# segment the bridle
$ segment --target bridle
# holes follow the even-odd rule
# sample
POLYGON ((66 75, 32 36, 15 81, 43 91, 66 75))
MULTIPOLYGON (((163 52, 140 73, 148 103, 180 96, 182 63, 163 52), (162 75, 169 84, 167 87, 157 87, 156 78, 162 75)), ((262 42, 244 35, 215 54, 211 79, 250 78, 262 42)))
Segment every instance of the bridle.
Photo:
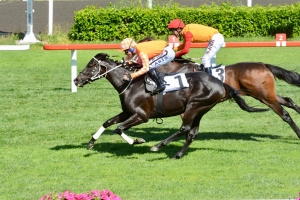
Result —
POLYGON ((100 68, 102 60, 98 60, 97 58, 93 57, 94 61, 98 62, 97 63, 97 65, 93 70, 91 74, 95 74, 92 76, 91 76, 87 74, 83 73, 85 72, 80 72, 80 77, 81 79, 81 75, 87 76, 90 79, 88 80, 94 81, 103 77, 106 78, 107 74, 111 71, 123 65, 121 64, 109 70, 107 70, 107 68, 106 64, 102 64, 102 66, 106 68, 106 72, 105 72, 101 74, 100 75, 101 66, 100 68))
MULTIPOLYGON (((94 61, 98 62, 97 63, 97 65, 93 70, 91 74, 94 74, 95 72, 95 75, 91 76, 88 75, 83 72, 80 72, 79 76, 82 81, 81 75, 87 76, 90 81, 88 82, 90 82, 94 81, 103 77, 106 78, 107 74, 112 71, 122 66, 122 64, 116 66, 109 70, 107 68, 107 63, 104 62, 104 64, 100 65, 102 61, 103 60, 98 60, 97 58, 93 57, 94 61), (106 67, 104 68, 106 69, 104 73, 100 74, 101 68, 100 66, 106 67)), ((125 91, 129 86, 131 84, 132 80, 131 79, 129 83, 126 87, 119 95, 120 95, 125 92, 125 91)))

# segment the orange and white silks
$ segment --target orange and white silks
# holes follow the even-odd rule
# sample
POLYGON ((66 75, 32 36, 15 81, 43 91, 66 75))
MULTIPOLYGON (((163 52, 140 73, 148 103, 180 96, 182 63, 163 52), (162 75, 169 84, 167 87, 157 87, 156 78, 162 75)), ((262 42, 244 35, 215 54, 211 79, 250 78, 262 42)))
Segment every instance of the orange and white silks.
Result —
POLYGON ((130 74, 133 79, 146 73, 151 69, 149 68, 155 68, 171 61, 175 58, 175 53, 173 49, 168 46, 168 42, 167 42, 163 40, 156 40, 152 41, 139 43, 135 46, 139 59, 139 61, 143 67, 138 71, 134 73, 130 74))

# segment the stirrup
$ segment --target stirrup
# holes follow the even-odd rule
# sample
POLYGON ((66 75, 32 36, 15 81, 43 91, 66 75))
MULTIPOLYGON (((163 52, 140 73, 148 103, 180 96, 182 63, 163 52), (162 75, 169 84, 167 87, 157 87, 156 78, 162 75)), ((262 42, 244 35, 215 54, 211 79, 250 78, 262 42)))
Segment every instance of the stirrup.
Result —
POLYGON ((166 87, 164 84, 161 88, 156 88, 155 90, 151 91, 151 95, 155 95, 158 94, 163 91, 166 87))

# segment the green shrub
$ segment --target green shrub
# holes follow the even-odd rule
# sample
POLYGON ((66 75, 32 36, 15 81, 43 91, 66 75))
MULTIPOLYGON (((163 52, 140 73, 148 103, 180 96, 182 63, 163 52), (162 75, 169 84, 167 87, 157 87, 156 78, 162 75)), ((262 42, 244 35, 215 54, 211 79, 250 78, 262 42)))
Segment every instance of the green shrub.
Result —
POLYGON ((170 34, 166 27, 170 21, 175 18, 181 18, 186 24, 191 23, 197 23, 217 28, 225 37, 264 36, 273 36, 277 33, 282 32, 286 33, 288 37, 295 37, 300 36, 299 15, 300 17, 300 3, 296 3, 291 5, 279 6, 270 6, 266 7, 258 6, 251 7, 241 6, 234 6, 229 3, 222 3, 219 7, 215 4, 209 5, 204 5, 197 8, 187 7, 181 7, 177 4, 166 6, 156 6, 151 9, 140 6, 123 7, 119 9, 113 6, 106 8, 97 8, 93 6, 88 7, 75 13, 75 22, 71 29, 69 37, 73 40, 92 41, 106 41, 121 40, 126 37, 131 37, 140 38, 151 35, 158 37, 165 37, 170 34))

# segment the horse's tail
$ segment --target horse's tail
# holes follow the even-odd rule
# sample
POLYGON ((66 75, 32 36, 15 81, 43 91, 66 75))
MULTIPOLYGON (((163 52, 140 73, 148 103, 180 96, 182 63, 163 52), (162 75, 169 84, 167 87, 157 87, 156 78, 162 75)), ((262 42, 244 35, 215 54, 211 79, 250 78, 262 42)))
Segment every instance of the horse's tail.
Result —
POLYGON ((250 107, 240 95, 240 92, 229 85, 225 83, 223 83, 223 87, 225 88, 226 92, 226 98, 229 99, 234 99, 237 104, 238 104, 241 109, 246 111, 249 112, 264 112, 269 110, 268 108, 264 109, 265 108, 258 108, 250 107))
POLYGON ((296 72, 287 70, 280 67, 269 64, 265 64, 265 65, 271 72, 274 76, 274 77, 284 81, 292 85, 300 87, 300 74, 296 72))

